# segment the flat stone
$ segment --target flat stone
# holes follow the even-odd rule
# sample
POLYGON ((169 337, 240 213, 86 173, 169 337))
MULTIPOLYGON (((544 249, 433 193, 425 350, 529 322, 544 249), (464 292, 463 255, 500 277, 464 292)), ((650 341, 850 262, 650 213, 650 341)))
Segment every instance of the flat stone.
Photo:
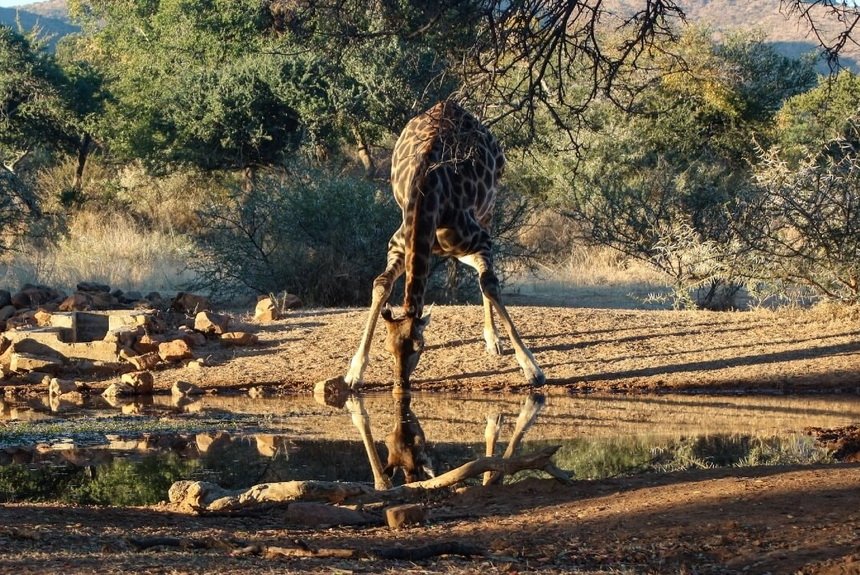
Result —
POLYGON ((240 347, 253 345, 259 342, 258 337, 254 334, 246 332, 227 332, 221 334, 219 339, 222 344, 229 347, 240 347))
POLYGON ((54 373, 62 367, 62 361, 54 357, 47 357, 18 352, 11 353, 10 370, 16 372, 33 372, 54 373))
POLYGON ((423 524, 426 520, 427 513, 423 505, 417 504, 404 504, 390 507, 384 509, 387 525, 392 529, 398 529, 406 526, 423 524))

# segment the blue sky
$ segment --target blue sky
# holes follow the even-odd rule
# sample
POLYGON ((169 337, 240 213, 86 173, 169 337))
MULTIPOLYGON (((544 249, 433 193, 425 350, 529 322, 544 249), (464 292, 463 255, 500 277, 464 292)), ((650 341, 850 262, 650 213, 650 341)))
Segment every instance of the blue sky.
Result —
POLYGON ((25 4, 31 4, 36 0, 0 0, 0 7, 8 7, 17 6, 25 4))

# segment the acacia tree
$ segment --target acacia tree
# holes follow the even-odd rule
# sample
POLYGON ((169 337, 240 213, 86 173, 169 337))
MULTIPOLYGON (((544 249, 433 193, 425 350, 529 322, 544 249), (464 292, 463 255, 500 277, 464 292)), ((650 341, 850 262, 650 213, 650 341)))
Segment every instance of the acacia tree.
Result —
POLYGON ((750 253, 747 270, 751 278, 773 288, 778 293, 785 284, 798 284, 809 287, 814 295, 855 303, 860 302, 860 161, 860 77, 844 71, 834 78, 826 79, 816 88, 789 99, 777 116, 774 145, 761 151, 755 173, 758 189, 746 206, 738 228, 750 253))
POLYGON ((39 217, 41 212, 37 194, 32 190, 33 154, 41 149, 50 153, 73 154, 77 157, 76 176, 69 191, 73 194, 80 193, 84 167, 91 149, 90 119, 101 103, 99 75, 86 65, 63 62, 44 50, 36 32, 25 35, 8 27, 0 26, 0 164, 0 209, 6 240, 24 230, 29 217, 39 217))
POLYGON ((640 95, 638 113, 630 116, 606 104, 595 107, 591 117, 597 129, 580 159, 576 177, 556 200, 561 210, 581 225, 590 239, 647 262, 668 274, 673 279, 675 304, 722 308, 729 305, 739 277, 738 258, 734 250, 737 238, 733 224, 752 184, 748 160, 755 155, 755 138, 764 138, 771 118, 786 97, 809 87, 815 81, 811 66, 783 58, 759 38, 736 36, 719 45, 712 42, 708 30, 688 30, 676 47, 686 64, 640 95))

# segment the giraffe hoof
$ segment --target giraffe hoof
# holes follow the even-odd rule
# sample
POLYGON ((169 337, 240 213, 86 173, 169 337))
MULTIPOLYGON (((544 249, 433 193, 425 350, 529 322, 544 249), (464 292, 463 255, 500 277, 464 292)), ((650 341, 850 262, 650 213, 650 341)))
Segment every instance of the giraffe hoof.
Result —
POLYGON ((539 373, 533 375, 529 380, 529 384, 533 387, 540 387, 546 384, 546 376, 541 372, 537 372, 539 373))
POLYGON ((501 343, 497 341, 493 343, 488 342, 486 346, 487 352, 491 355, 495 356, 499 356, 503 354, 503 349, 501 343))

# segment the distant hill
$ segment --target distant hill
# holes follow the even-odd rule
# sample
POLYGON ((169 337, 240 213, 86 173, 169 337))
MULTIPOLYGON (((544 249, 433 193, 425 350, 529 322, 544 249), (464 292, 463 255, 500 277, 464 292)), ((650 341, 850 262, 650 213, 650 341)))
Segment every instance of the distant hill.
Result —
POLYGON ((70 23, 68 17, 68 10, 65 0, 51 0, 51 1, 25 5, 15 8, 0 8, 0 25, 5 25, 16 28, 19 22, 23 29, 28 31, 36 27, 40 29, 43 37, 49 38, 49 48, 53 50, 58 40, 66 35, 78 32, 79 28, 70 23))

